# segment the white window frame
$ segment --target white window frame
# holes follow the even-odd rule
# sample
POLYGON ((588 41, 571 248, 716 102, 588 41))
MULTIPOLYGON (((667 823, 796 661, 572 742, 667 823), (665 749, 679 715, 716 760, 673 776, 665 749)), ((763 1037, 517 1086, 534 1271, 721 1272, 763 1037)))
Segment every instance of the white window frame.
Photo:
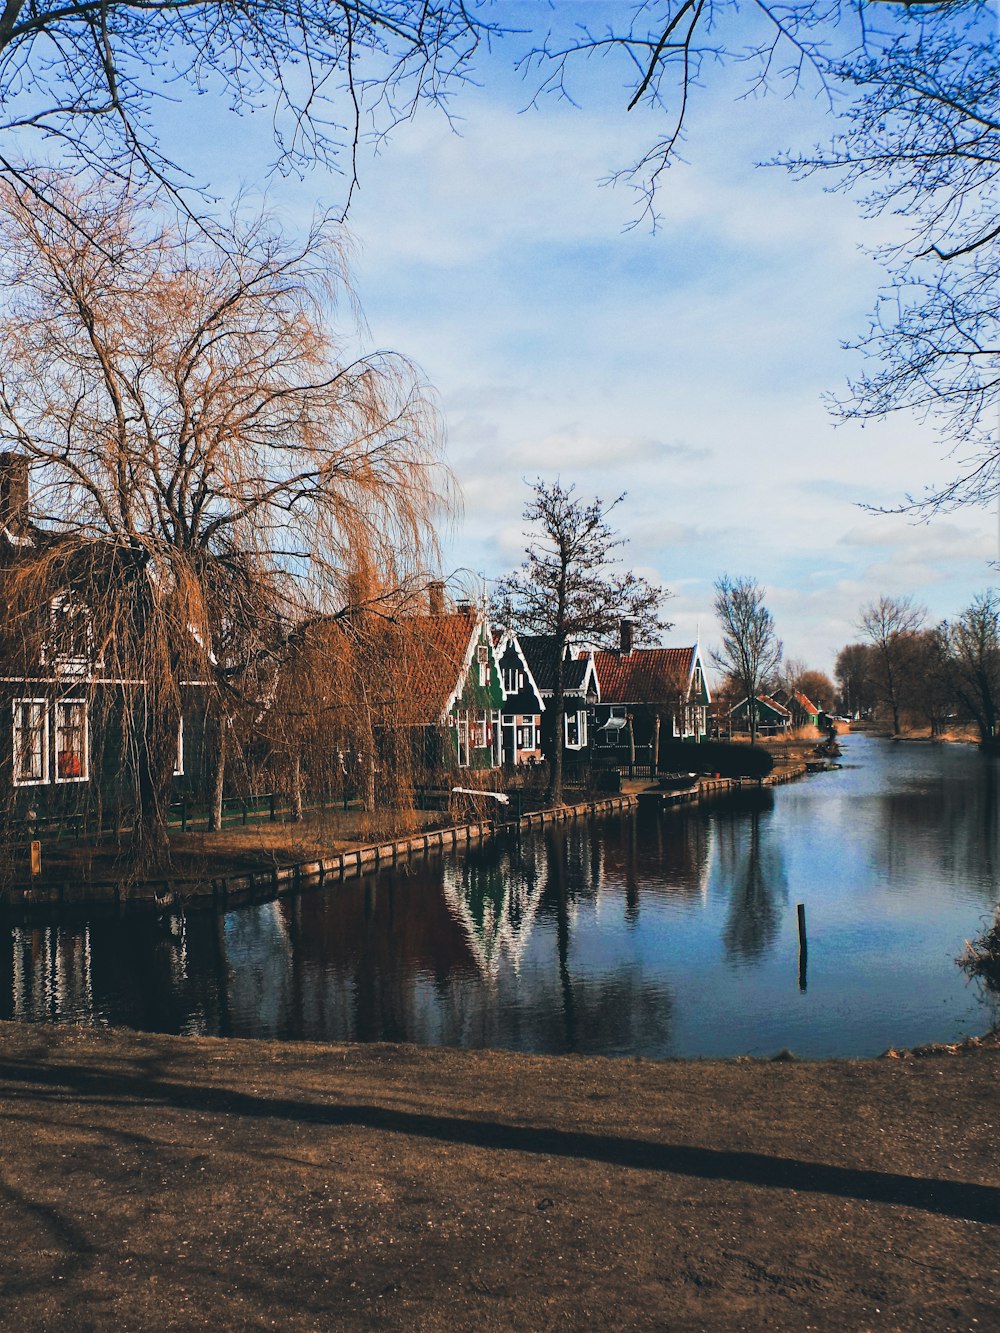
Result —
POLYGON ((470 767, 469 725, 467 712, 463 710, 456 715, 456 728, 457 760, 459 768, 466 768, 470 767))
POLYGON ((49 711, 48 700, 31 697, 15 698, 12 702, 12 759, 13 785, 17 787, 41 785, 48 783, 49 779, 49 711), (17 739, 19 730, 18 721, 18 709, 25 704, 38 709, 42 743, 41 749, 42 773, 40 777, 23 778, 18 776, 18 762, 17 739))
POLYGON ((587 715, 585 709, 578 709, 571 712, 567 711, 564 715, 564 736, 566 749, 579 750, 585 748, 587 744, 587 715), (576 741, 570 741, 570 723, 571 719, 575 720, 576 726, 576 741))
POLYGON ((489 683, 489 649, 487 644, 483 643, 478 643, 476 651, 476 656, 479 668, 479 683, 480 687, 486 687, 489 683))
POLYGON ((177 751, 174 770, 173 771, 173 776, 184 776, 184 719, 182 714, 178 721, 177 746, 177 751))
POLYGON ((490 710, 481 709, 476 712, 474 723, 474 736, 473 747, 479 749, 485 749, 490 747, 490 710))
POLYGON ((516 694, 522 691, 524 687, 524 671, 515 667, 511 667, 504 670, 504 684, 506 693, 511 694, 516 694))
POLYGON ((517 748, 519 752, 533 752, 537 750, 536 720, 534 715, 519 715, 517 726, 517 748))
POLYGON ((53 777, 56 784, 66 784, 86 782, 90 779, 89 764, 89 712, 88 703, 85 698, 70 698, 57 700, 54 706, 55 718, 53 728, 55 761, 53 777), (60 734, 63 728, 60 724, 60 709, 78 705, 82 710, 82 773, 63 777, 59 774, 60 734))

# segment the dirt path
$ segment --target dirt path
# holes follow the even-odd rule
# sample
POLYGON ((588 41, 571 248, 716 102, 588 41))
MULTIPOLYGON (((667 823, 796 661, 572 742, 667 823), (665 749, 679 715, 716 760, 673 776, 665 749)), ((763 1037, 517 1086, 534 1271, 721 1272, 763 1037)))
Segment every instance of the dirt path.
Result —
POLYGON ((1000 1049, 898 1061, 819 1063, 672 1063, 544 1058, 397 1047, 338 1047, 101 1034, 0 1024, 3 1249, 1 1310, 6 1328, 559 1329, 997 1329, 1000 1325, 1000 1049))

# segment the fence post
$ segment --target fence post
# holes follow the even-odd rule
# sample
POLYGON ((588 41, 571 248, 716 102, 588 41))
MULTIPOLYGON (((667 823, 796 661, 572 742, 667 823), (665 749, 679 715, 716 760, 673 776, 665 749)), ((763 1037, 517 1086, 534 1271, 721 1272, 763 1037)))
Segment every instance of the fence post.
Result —
POLYGON ((181 805, 181 814, 182 832, 186 834, 188 830, 188 816, 187 799, 186 796, 182 798, 181 805))
POLYGON ((269 812, 270 822, 276 822, 276 800, 275 795, 272 791, 269 796, 269 812))

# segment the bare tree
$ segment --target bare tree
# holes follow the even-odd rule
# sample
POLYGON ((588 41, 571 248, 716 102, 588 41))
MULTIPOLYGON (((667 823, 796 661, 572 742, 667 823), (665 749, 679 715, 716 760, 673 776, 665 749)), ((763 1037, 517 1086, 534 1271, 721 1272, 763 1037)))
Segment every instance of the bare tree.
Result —
POLYGON ((32 133, 99 179, 154 179, 178 195, 199 191, 177 155, 184 148, 162 142, 165 104, 206 94, 236 115, 265 110, 273 123, 276 170, 299 172, 317 163, 346 171, 350 198, 361 142, 375 141, 424 102, 446 107, 448 94, 467 78, 469 62, 480 40, 493 34, 496 25, 462 0, 369 0, 365 4, 272 0, 216 0, 195 4, 180 0, 140 6, 128 0, 70 0, 63 4, 32 4, 11 0, 0 15, 0 130, 8 131, 0 159, 0 174, 59 205, 58 182, 35 171, 40 159, 29 140, 32 133))
MULTIPOLYGON (((868 5, 830 1, 655 0, 603 10, 597 27, 592 6, 580 0, 546 11, 537 28, 464 0, 370 0, 364 5, 303 0, 299 3, 164 0, 149 8, 119 0, 70 0, 60 5, 30 5, 11 0, 0 15, 0 98, 7 130, 34 131, 104 176, 150 172, 176 189, 186 181, 174 149, 161 143, 161 103, 183 96, 213 96, 237 115, 265 109, 273 119, 277 169, 300 171, 317 162, 354 173, 362 141, 374 141, 425 103, 448 109, 452 95, 473 77, 476 52, 504 40, 540 102, 547 94, 577 99, 579 67, 599 57, 612 72, 607 80, 622 88, 622 109, 646 105, 661 114, 663 127, 638 162, 619 171, 636 186, 651 213, 658 179, 675 158, 696 95, 726 66, 743 68, 750 91, 826 92, 832 108, 839 94, 857 89, 866 59, 877 72, 910 35, 969 44, 970 34, 991 35, 982 4, 881 5, 877 20, 868 5)), ((22 170, 8 153, 0 166, 15 175, 22 170)))
POLYGON ((834 671, 839 691, 839 708, 849 717, 856 719, 864 718, 876 704, 876 698, 874 688, 871 682, 872 668, 872 647, 868 644, 856 643, 845 645, 837 655, 834 671))
POLYGON ((894 734, 899 734, 901 709, 905 693, 907 675, 913 656, 913 637, 922 625, 926 614, 924 608, 915 604, 912 598, 882 596, 863 609, 858 627, 874 651, 874 668, 871 679, 879 698, 890 709, 894 734))
POLYGON ((821 169, 834 174, 841 188, 859 193, 868 216, 891 215, 908 223, 902 238, 878 252, 890 274, 866 336, 857 345, 868 354, 870 368, 853 384, 854 394, 836 408, 843 418, 863 421, 902 411, 938 421, 957 466, 952 481, 901 506, 934 509, 993 499, 1000 488, 995 422, 1000 399, 1000 343, 998 243, 1000 236, 1000 69, 994 19, 977 6, 954 6, 909 18, 884 48, 838 63, 835 76, 849 95, 843 130, 828 151, 788 161, 799 173, 821 169))
POLYGON ((6 189, 0 229, 0 257, 6 293, 0 339, 0 433, 31 462, 39 526, 36 563, 66 562, 66 551, 101 551, 108 568, 85 589, 107 677, 140 684, 123 744, 134 756, 139 859, 152 864, 167 854, 166 820, 183 682, 202 685, 206 710, 224 719, 265 692, 290 628, 307 617, 344 611, 350 574, 362 560, 386 586, 397 586, 420 567, 433 542, 432 521, 450 487, 440 461, 435 412, 408 362, 387 352, 350 360, 330 329, 331 301, 345 274, 337 235, 321 227, 294 249, 266 222, 231 231, 225 251, 213 247, 202 232, 180 233, 144 204, 104 190, 75 197, 72 212, 43 206, 30 192, 6 189))
POLYGON ((954 687, 954 676, 949 659, 948 646, 941 626, 919 630, 907 638, 905 700, 907 707, 926 718, 932 738, 944 734, 949 719, 956 712, 956 695, 954 687))
POLYGON ((530 525, 526 557, 519 570, 497 583, 494 600, 496 619, 522 632, 551 637, 554 686, 551 721, 553 735, 549 795, 555 803, 562 800, 563 730, 565 711, 564 675, 567 647, 576 640, 597 643, 610 640, 617 634, 622 618, 632 619, 638 636, 652 636, 668 625, 660 619, 660 606, 668 594, 633 572, 615 566, 615 554, 625 543, 608 524, 608 516, 625 496, 608 503, 596 498, 588 503, 576 495, 576 487, 536 480, 532 497, 522 515, 530 525))
POLYGON ((876 251, 888 274, 867 330, 853 345, 868 355, 847 399, 832 404, 839 417, 865 421, 901 412, 936 421, 956 468, 950 482, 906 498, 897 508, 934 510, 994 500, 1000 491, 1000 454, 994 430, 1000 399, 1000 271, 997 260, 1000 231, 1000 59, 993 8, 983 3, 845 5, 812 0, 787 5, 724 3, 720 0, 665 0, 617 11, 600 27, 577 21, 558 27, 524 62, 544 72, 543 92, 576 98, 575 66, 595 57, 621 71, 630 109, 642 103, 661 113, 663 129, 636 163, 612 174, 639 190, 643 215, 655 219, 657 185, 677 154, 692 107, 720 66, 740 62, 753 92, 807 90, 827 98, 834 135, 828 146, 775 159, 800 175, 824 170, 837 188, 856 196, 866 217, 892 216, 896 240, 876 251))
POLYGON ((716 581, 714 607, 722 633, 722 648, 712 656, 717 665, 737 680, 747 702, 751 744, 756 742, 758 727, 757 698, 768 678, 776 672, 781 660, 783 647, 776 634, 772 615, 765 603, 764 590, 753 578, 724 575, 716 581))
POLYGON ((983 746, 995 741, 1000 720, 1000 591, 989 589, 975 598, 953 623, 942 625, 940 632, 945 648, 951 686, 961 706, 976 723, 983 746))

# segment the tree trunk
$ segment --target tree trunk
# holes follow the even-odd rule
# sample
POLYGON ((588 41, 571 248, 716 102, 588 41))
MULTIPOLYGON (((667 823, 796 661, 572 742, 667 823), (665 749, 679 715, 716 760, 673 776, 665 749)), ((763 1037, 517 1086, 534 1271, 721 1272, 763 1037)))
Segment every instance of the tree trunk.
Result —
POLYGON ((301 759, 296 753, 291 766, 291 788, 290 797, 292 822, 301 822, 303 818, 303 801, 301 759))
POLYGON ((163 870, 169 863, 170 842, 167 822, 172 792, 172 781, 177 759, 177 740, 179 720, 176 708, 170 704, 150 705, 147 698, 144 733, 137 748, 138 758, 137 784, 138 806, 136 810, 130 859, 136 874, 149 874, 163 870))
POLYGON ((548 798, 552 805, 558 805, 562 803, 564 739, 565 721, 564 664, 565 643, 561 643, 557 635, 558 660, 556 664, 555 683, 553 698, 553 723, 552 752, 548 798))
POLYGON ((221 831, 223 824, 223 804, 226 762, 226 728, 220 722, 216 738, 214 762, 210 795, 209 826, 210 831, 221 831))

